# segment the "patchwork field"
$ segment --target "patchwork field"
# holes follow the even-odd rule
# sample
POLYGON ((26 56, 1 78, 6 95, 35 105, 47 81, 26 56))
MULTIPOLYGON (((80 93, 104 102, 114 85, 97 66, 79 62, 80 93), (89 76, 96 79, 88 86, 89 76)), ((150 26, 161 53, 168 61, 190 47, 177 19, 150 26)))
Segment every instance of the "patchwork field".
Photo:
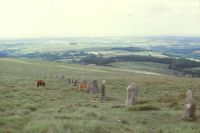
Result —
POLYGON ((127 66, 123 64, 114 64, 120 68, 103 67, 99 67, 92 65, 79 65, 49 62, 24 59, 18 59, 0 58, 0 133, 67 133, 91 133, 120 133, 124 132, 131 133, 200 133, 200 120, 190 121, 185 121, 181 120, 182 110, 185 99, 185 92, 190 88, 194 91, 194 95, 197 102, 197 113, 199 119, 200 103, 200 91, 199 89, 200 83, 198 78, 177 77, 164 75, 150 70, 156 70, 167 66, 159 65, 158 69, 152 64, 147 74, 141 69, 134 69, 137 67, 145 66, 145 64, 129 64, 127 66), (106 79, 106 91, 107 101, 101 103, 99 100, 100 93, 94 94, 90 94, 83 92, 67 83, 68 76, 80 81, 84 79, 89 80, 97 79, 100 87, 101 80, 106 79), (123 108, 126 98, 126 88, 131 82, 135 82, 139 88, 137 105, 130 109, 123 108), (41 87, 37 88, 34 80, 43 79, 46 83, 46 87, 41 87), (61 79, 61 75, 64 75, 64 79, 61 79))

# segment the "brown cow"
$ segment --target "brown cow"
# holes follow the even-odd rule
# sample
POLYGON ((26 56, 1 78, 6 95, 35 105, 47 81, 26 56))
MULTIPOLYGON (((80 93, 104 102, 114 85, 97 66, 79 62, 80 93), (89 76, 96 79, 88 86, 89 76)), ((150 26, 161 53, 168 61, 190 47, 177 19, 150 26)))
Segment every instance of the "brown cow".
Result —
POLYGON ((87 88, 87 83, 82 82, 82 83, 79 84, 80 91, 81 90, 83 90, 87 88))
POLYGON ((45 86, 45 82, 42 80, 37 80, 37 87, 42 86, 46 87, 45 86))

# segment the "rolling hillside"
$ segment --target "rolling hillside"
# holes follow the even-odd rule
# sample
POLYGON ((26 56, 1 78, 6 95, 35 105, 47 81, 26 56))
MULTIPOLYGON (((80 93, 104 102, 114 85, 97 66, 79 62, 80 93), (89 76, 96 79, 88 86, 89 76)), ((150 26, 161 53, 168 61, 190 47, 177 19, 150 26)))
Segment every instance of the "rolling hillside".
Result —
MULTIPOLYGON (((83 133, 81 132, 111 133, 123 132, 132 133, 196 133, 200 132, 199 119, 195 121, 185 121, 181 120, 182 110, 185 99, 185 93, 190 87, 195 93, 195 98, 197 102, 197 113, 199 118, 200 102, 200 93, 199 89, 200 83, 198 78, 190 78, 169 76, 152 71, 146 71, 139 69, 131 69, 123 64, 119 64, 123 67, 117 68, 113 68, 100 66, 57 63, 44 61, 32 60, 28 59, 0 58, 0 133, 8 133, 12 132, 17 133, 44 133, 48 132, 59 133, 83 133), (99 93, 93 95, 83 92, 67 83, 67 78, 71 77, 80 81, 84 79, 89 80, 97 79, 100 87, 101 80, 106 79, 106 95, 108 100, 104 102, 100 102, 98 99, 100 95, 99 93), (129 110, 122 106, 125 102, 126 98, 126 87, 133 82, 134 82, 139 86, 138 101, 132 110, 129 110), (43 79, 46 83, 46 87, 41 87, 37 88, 34 80, 43 79), (61 75, 64 75, 64 79, 61 79, 61 75)), ((136 64, 140 67, 147 64, 136 64)), ((161 65, 160 67, 166 67, 161 65)), ((152 65, 153 70, 154 65, 152 65)))

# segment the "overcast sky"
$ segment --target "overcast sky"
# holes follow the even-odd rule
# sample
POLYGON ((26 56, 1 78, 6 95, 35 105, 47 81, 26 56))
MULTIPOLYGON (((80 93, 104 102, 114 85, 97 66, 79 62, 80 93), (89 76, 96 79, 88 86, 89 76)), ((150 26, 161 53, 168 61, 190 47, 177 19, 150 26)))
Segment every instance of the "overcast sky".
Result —
POLYGON ((14 38, 47 37, 56 37, 87 36, 91 37, 94 36, 136 36, 159 35, 200 35, 200 0, 0 0, 0 38, 14 38))

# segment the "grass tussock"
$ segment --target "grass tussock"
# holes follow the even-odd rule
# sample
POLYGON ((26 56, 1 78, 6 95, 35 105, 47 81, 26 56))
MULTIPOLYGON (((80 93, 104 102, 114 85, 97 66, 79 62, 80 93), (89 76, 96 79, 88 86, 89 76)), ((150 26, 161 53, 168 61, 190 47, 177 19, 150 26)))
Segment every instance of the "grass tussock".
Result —
POLYGON ((5 112, 7 110, 3 107, 0 107, 0 112, 5 112))
POLYGON ((167 94, 164 95, 159 97, 157 101, 160 102, 161 102, 168 104, 165 106, 169 108, 174 108, 178 109, 179 103, 179 101, 185 97, 185 94, 182 93, 177 96, 177 97, 167 94))
POLYGON ((95 104, 85 104, 85 108, 86 107, 98 108, 99 107, 95 104))
POLYGON ((56 116, 53 118, 63 120, 67 119, 65 120, 69 119, 68 120, 72 118, 68 116, 56 116))
POLYGON ((25 109, 29 109, 31 111, 36 111, 37 110, 37 106, 33 104, 25 104, 24 107, 25 109))
POLYGON ((124 105, 114 105, 110 107, 114 109, 117 108, 124 108, 126 106, 124 105))
POLYGON ((125 125, 129 125, 129 122, 127 120, 123 119, 120 119, 117 121, 125 125))
POLYGON ((160 102, 169 103, 177 101, 177 100, 174 96, 167 94, 160 96, 159 97, 157 101, 160 102))
POLYGON ((161 109, 153 105, 147 104, 145 105, 135 105, 131 107, 128 108, 128 111, 157 111, 161 109))
POLYGON ((98 116, 98 114, 94 112, 90 112, 85 115, 88 117, 97 118, 98 116))
POLYGON ((150 102, 150 100, 141 100, 137 101, 137 104, 146 104, 150 102))
POLYGON ((169 108, 173 108, 178 106, 178 103, 175 101, 173 101, 167 104, 168 109, 169 108))
POLYGON ((28 123, 26 127, 25 128, 26 133, 37 133, 35 132, 40 133, 44 133, 48 131, 48 122, 39 121, 36 121, 28 123))
POLYGON ((186 94, 187 93, 183 92, 179 94, 178 97, 178 98, 182 99, 186 98, 186 94))

